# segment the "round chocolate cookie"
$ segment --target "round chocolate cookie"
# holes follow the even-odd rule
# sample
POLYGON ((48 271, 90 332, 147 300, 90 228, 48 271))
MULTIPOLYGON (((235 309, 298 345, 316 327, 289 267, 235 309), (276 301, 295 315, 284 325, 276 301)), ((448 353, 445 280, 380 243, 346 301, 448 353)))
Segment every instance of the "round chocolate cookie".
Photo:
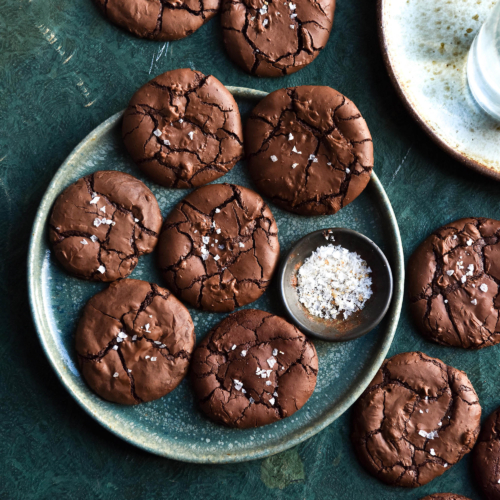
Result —
POLYGON ((478 441, 474 449, 473 456, 473 464, 477 483, 480 487, 488 500, 496 500, 500 499, 500 471, 499 467, 500 461, 500 407, 488 417, 482 426, 478 441))
POLYGON ((245 145, 248 156, 248 168, 260 192, 269 197, 282 208, 299 214, 310 215, 333 214, 352 201, 363 191, 369 181, 374 162, 372 139, 366 123, 353 103, 341 94, 329 87, 311 86, 303 86, 278 90, 265 97, 254 109, 247 123, 245 133, 245 145))
POLYGON ((223 0, 222 9, 222 23, 224 42, 230 57, 246 71, 256 76, 271 77, 278 77, 296 72, 313 61, 326 44, 332 28, 336 0, 299 0, 295 1, 271 0, 223 0))
POLYGON ((155 40, 175 40, 183 38, 193 33, 218 12, 220 7, 220 0, 95 0, 99 8, 110 21, 137 36, 155 40))
POLYGON ((243 155, 242 125, 238 107, 231 93, 215 78, 190 69, 177 69, 160 75, 144 85, 134 94, 124 115, 122 130, 125 145, 134 160, 143 171, 156 182, 164 186, 181 188, 196 187, 212 181, 227 173, 243 155))
POLYGON ((268 286, 279 259, 278 229, 272 213, 258 194, 244 187, 226 184, 214 184, 197 189, 180 202, 168 216, 161 233, 158 248, 159 264, 170 289, 181 299, 196 307, 209 311, 226 312, 254 301, 262 295, 268 286))
POLYGON ((385 361, 375 377, 356 404, 352 413, 352 440, 357 456, 364 467, 377 478, 389 484, 407 487, 417 487, 426 484, 446 471, 472 449, 479 433, 481 410, 477 395, 466 374, 420 352, 410 352, 397 355, 385 361))
POLYGON ((500 221, 482 218, 464 218, 448 224, 431 234, 417 249, 409 261, 407 270, 412 314, 421 332, 430 339, 440 344, 471 349, 478 349, 500 343, 500 324, 499 320, 500 300, 498 295, 500 275, 500 221))
POLYGON ((425 497, 420 500, 470 500, 469 498, 464 496, 451 493, 435 493, 437 494, 432 494, 425 497))
POLYGON ((246 428, 263 426, 290 416, 303 406, 314 391, 318 368, 318 359, 314 345, 295 327, 279 317, 263 311, 248 309, 231 314, 215 327, 199 345, 193 354, 192 371, 193 385, 203 411, 213 420, 231 427, 246 428))
POLYGON ((104 399, 118 403, 132 405, 160 398, 175 389, 187 373, 190 359, 195 343, 194 326, 189 313, 185 306, 166 290, 145 281, 128 279, 113 283, 106 289, 95 295, 87 302, 77 328, 75 340, 77 356, 83 377, 92 389, 104 399))
POLYGON ((79 180, 65 189, 55 202, 49 223, 49 237, 55 256, 68 272, 82 279, 109 282, 128 276, 136 266, 140 256, 152 252, 157 242, 162 220, 161 214, 156 198, 147 186, 133 176, 117 171, 98 171, 79 180))

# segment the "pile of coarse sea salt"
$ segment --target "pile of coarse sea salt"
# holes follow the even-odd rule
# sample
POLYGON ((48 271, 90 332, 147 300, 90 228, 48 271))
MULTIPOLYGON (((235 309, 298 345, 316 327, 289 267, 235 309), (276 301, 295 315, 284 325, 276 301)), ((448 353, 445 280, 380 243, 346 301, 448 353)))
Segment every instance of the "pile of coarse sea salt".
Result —
POLYGON ((297 288, 299 300, 311 314, 326 319, 335 319, 339 313, 343 312, 344 319, 348 318, 351 314, 363 308, 366 302, 372 295, 372 279, 368 276, 371 270, 358 254, 340 246, 331 244, 317 248, 298 270, 297 288))

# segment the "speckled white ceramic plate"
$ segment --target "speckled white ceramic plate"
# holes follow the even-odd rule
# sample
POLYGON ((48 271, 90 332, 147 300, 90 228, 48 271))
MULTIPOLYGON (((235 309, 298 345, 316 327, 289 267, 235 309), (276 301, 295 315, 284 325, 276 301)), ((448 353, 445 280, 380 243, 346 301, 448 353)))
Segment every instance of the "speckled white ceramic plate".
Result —
POLYGON ((449 153, 470 167, 500 180, 500 123, 493 120, 477 105, 467 85, 466 68, 468 52, 476 34, 496 1, 486 0, 462 0, 458 1, 430 0, 378 0, 379 26, 383 54, 391 79, 410 112, 430 136, 449 153))
MULTIPOLYGON (((402 301, 404 281, 403 253, 397 223, 389 201, 375 174, 361 197, 334 216, 306 217, 291 214, 270 205, 278 225, 281 250, 284 256, 295 241, 313 230, 332 227, 347 227, 365 234, 380 246, 389 260, 394 278, 394 294, 389 312, 377 328, 359 340, 343 343, 315 342, 319 358, 319 373, 315 392, 305 406, 291 417, 265 427, 245 430, 229 429, 210 422, 198 410, 188 380, 184 380, 172 393, 156 401, 131 407, 106 402, 93 393, 83 381, 77 368, 72 336, 84 303, 106 285, 83 281, 67 275, 52 257, 47 236, 47 224, 53 202, 64 188, 82 176, 101 169, 116 169, 130 173, 142 179, 154 192, 165 216, 188 191, 162 188, 145 179, 126 153, 121 140, 121 112, 107 120, 81 142, 56 173, 42 201, 35 220, 29 254, 29 289, 32 312, 41 343, 58 377, 76 400, 91 416, 112 432, 131 443, 156 454, 184 461, 221 463, 241 461, 268 456, 291 447, 319 432, 351 406, 371 380, 383 361, 392 341, 398 322, 402 301)), ((164 284, 155 264, 154 254, 141 258, 131 277, 164 284)), ((191 310, 198 342, 224 315, 191 310)), ((249 306, 284 315, 277 287, 275 283, 259 300, 249 306)), ((262 92, 228 87, 235 96, 244 116, 266 94, 262 92)), ((240 162, 230 173, 218 180, 252 187, 244 165, 240 162)))

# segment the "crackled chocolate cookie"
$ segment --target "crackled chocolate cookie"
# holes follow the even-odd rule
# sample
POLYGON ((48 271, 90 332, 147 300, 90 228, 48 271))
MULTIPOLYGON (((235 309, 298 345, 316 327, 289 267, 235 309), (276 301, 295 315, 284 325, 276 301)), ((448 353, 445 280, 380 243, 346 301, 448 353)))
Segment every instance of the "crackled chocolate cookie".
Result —
POLYGON ((217 184, 202 187, 191 193, 175 207, 166 220, 160 236, 158 250, 159 264, 170 289, 181 299, 196 307, 209 311, 226 312, 254 301, 262 295, 267 288, 279 258, 279 247, 276 222, 270 210, 258 194, 244 187, 226 184, 217 184))
POLYGON ((496 500, 500 499, 500 471, 499 467, 500 461, 500 407, 488 417, 482 426, 478 441, 474 449, 473 456, 473 464, 477 483, 480 487, 488 500, 496 500))
POLYGON ((333 214, 352 201, 363 191, 369 181, 374 162, 372 139, 365 121, 354 104, 340 93, 328 87, 312 86, 302 86, 278 90, 265 97, 254 109, 247 123, 245 133, 245 146, 248 157, 248 168, 260 192, 271 198, 273 202, 285 209, 299 214, 310 215, 333 214))
POLYGON ((196 187, 212 181, 227 173, 243 155, 242 125, 238 107, 233 97, 217 78, 189 69, 177 69, 160 75, 143 86, 134 94, 124 115, 122 131, 125 145, 134 160, 143 171, 156 182, 164 186, 181 188, 196 187))
POLYGON ((183 38, 193 33, 218 12, 220 7, 220 0, 95 0, 99 8, 110 21, 137 36, 155 40, 175 40, 183 38))
POLYGON ((451 493, 438 493, 430 495, 429 495, 421 499, 422 500, 470 500, 469 498, 464 496, 451 493))
POLYGON ((355 405, 352 415, 352 440, 357 456, 364 467, 377 478, 389 484, 407 487, 417 487, 426 484, 455 464, 472 449, 479 433, 481 410, 477 395, 466 374, 420 352, 401 353, 386 360, 369 386, 355 405))
POLYGON ((303 406, 314 391, 318 368, 318 358, 313 344, 295 327, 282 318, 263 311, 247 309, 232 314, 219 323, 200 344, 193 355, 192 370, 193 385, 203 411, 213 420, 231 427, 246 428, 263 426, 290 416, 303 406))
POLYGON ((83 377, 92 389, 104 399, 118 403, 132 405, 160 398, 175 389, 187 373, 190 359, 195 344, 194 327, 189 313, 185 306, 166 290, 145 281, 126 279, 111 284, 108 288, 93 296, 86 305, 77 328, 75 340, 77 356, 83 377))
POLYGON ((430 339, 440 344, 461 347, 469 349, 478 349, 500 343, 500 323, 499 319, 500 299, 498 295, 500 278, 500 221, 482 218, 465 218, 450 223, 431 234, 418 248, 409 260, 407 271, 412 314, 421 332, 430 339))
POLYGON ((245 70, 253 75, 267 77, 278 77, 296 72, 313 61, 326 44, 332 28, 336 0, 298 0, 294 2, 279 0, 222 0, 222 23, 224 42, 230 57, 245 70))
POLYGON ((156 198, 146 185, 132 176, 118 171, 98 171, 79 180, 65 189, 55 202, 49 223, 49 237, 55 256, 68 272, 80 278, 107 282, 128 276, 136 266, 140 256, 152 252, 157 242, 162 220, 161 214, 156 198))

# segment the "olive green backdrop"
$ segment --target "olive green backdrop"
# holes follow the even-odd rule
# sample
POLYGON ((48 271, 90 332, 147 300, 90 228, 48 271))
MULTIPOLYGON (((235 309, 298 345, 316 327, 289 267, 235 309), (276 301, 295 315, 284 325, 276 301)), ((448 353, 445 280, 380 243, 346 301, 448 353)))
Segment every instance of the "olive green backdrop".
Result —
MULTIPOLYGON (((170 461, 142 452, 105 431, 81 410, 57 380, 43 354, 30 317, 26 283, 26 257, 32 222, 40 199, 58 166, 83 137, 110 115, 124 108, 136 88, 165 70, 188 66, 214 75, 224 83, 269 91, 286 86, 309 84, 332 86, 352 99, 364 114, 373 134, 376 156, 375 168, 390 197, 399 222, 406 258, 431 230, 454 219, 469 215, 500 218, 500 184, 467 170, 436 147, 406 113, 387 76, 378 45, 375 0, 340 0, 329 44, 312 65, 298 73, 279 79, 257 79, 242 72, 225 56, 217 17, 186 40, 167 43, 136 39, 105 21, 90 0, 0 0, 0 288, 1 292, 0 393, 0 497, 11 499, 97 498, 270 499, 417 499, 430 492, 453 491, 479 500, 480 494, 473 484, 468 457, 435 481, 417 490, 390 489, 365 473, 356 461, 349 443, 349 412, 325 430, 298 447, 268 459, 235 465, 203 466, 170 461)), ((467 372, 479 394, 485 415, 500 405, 500 346, 473 353, 438 346, 422 339, 410 323, 406 302, 391 353, 419 349, 467 372)))

